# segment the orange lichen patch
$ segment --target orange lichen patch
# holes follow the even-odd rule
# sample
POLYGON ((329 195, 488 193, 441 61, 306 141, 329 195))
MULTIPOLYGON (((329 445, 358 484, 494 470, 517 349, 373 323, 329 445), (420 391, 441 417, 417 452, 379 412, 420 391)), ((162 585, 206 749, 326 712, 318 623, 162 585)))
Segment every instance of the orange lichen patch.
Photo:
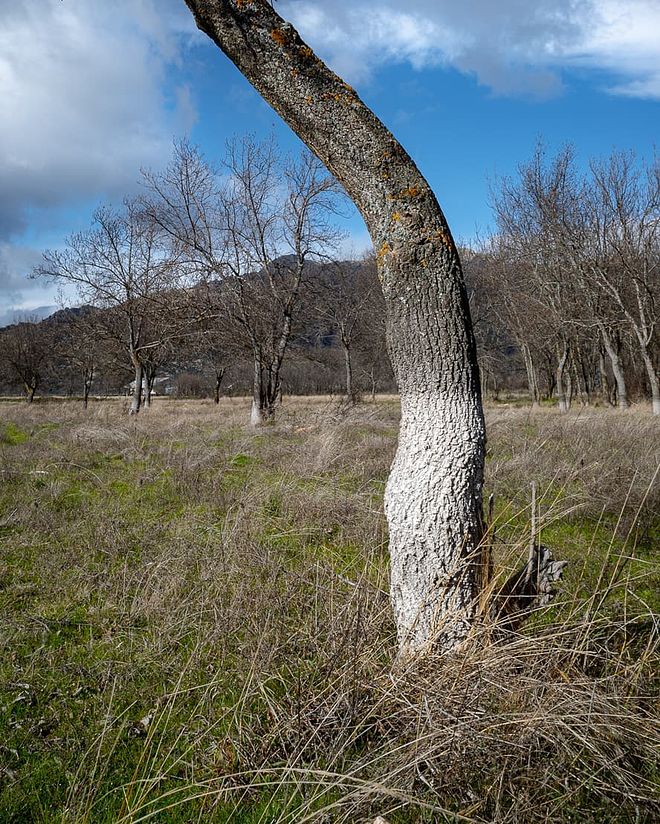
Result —
POLYGON ((421 189, 417 186, 413 185, 402 191, 399 195, 402 198, 410 198, 410 199, 418 197, 421 193, 421 189))
POLYGON ((442 229, 438 229, 433 231, 426 234, 426 239, 435 245, 440 244, 447 246, 451 246, 452 242, 451 238, 448 232, 442 229))
POLYGON ((314 56, 313 50, 308 46, 304 45, 299 48, 299 52, 302 57, 308 59, 314 56))
POLYGON ((337 103, 341 103, 347 105, 353 103, 353 97, 345 93, 333 92, 326 92, 321 95, 321 99, 327 101, 333 101, 337 103))
POLYGON ((391 217, 392 221, 393 221, 397 222, 401 220, 401 215, 399 212, 395 211, 392 215, 391 217))
POLYGON ((377 253, 377 261, 382 262, 386 255, 391 251, 389 245, 386 240, 381 246, 377 253))
POLYGON ((313 103, 313 98, 311 95, 307 95, 305 98, 305 102, 310 105, 313 103))
POLYGON ((274 29, 271 33, 271 37, 274 42, 283 47, 287 44, 289 39, 287 32, 281 29, 274 29))
POLYGON ((235 0, 235 4, 237 8, 242 9, 247 8, 254 5, 254 0, 235 0))

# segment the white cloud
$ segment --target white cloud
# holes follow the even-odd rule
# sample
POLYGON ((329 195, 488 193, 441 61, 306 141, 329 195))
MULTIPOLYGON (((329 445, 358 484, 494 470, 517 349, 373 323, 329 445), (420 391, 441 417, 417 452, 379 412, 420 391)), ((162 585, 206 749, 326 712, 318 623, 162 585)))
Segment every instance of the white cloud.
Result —
POLYGON ((0 239, 21 231, 25 224, 28 210, 58 206, 87 197, 118 196, 134 185, 140 167, 168 154, 171 135, 192 123, 195 111, 188 91, 180 88, 168 101, 160 90, 168 63, 178 60, 179 38, 191 19, 183 3, 159 0, 119 0, 110 4, 81 0, 16 0, 0 3, 0 188, 4 192, 0 212, 0 239))
POLYGON ((0 241, 0 326, 10 322, 17 312, 25 311, 44 304, 54 304, 57 299, 57 288, 40 280, 30 280, 27 276, 35 265, 40 262, 41 254, 38 250, 28 247, 16 245, 0 241))
POLYGON ((608 89, 614 93, 638 97, 660 99, 660 2, 656 0, 628 0, 624 4, 618 0, 599 0, 597 25, 590 25, 585 20, 583 41, 578 49, 566 57, 577 64, 608 71, 617 76, 618 80, 608 89))
POLYGON ((282 12, 332 63, 339 73, 354 81, 364 80, 379 65, 394 61, 407 61, 417 67, 444 64, 476 75, 479 81, 499 93, 549 95, 561 88, 561 69, 579 66, 611 73, 617 78, 610 89, 614 93, 660 98, 660 2, 656 0, 503 0, 411 0, 403 6, 398 0, 287 0, 281 4, 282 12))
POLYGON ((41 256, 30 244, 57 245, 72 227, 69 220, 81 204, 122 197, 136 187, 141 166, 161 165, 171 151, 171 137, 189 131, 196 118, 195 102, 187 85, 168 83, 168 67, 180 65, 186 44, 202 39, 183 0, 48 0, 0 0, 0 245, 0 316, 9 317, 13 311, 56 302, 56 288, 43 282, 26 278, 41 256))

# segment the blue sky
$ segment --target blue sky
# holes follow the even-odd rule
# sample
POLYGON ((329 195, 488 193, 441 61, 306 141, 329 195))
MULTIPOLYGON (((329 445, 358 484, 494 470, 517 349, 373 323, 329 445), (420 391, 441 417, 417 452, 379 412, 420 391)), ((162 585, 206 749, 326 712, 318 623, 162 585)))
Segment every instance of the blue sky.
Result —
MULTIPOLYGON (((540 137, 551 150, 573 142, 582 162, 617 148, 631 149, 650 157, 660 128, 660 0, 498 0, 410 0, 404 6, 396 0, 282 0, 275 7, 298 27, 305 39, 354 87, 407 148, 435 190, 457 238, 467 240, 489 228, 488 180, 515 172, 517 164, 528 158, 540 137)), ((118 200, 137 189, 141 166, 157 169, 168 161, 173 139, 187 135, 211 158, 220 156, 226 138, 248 132, 265 137, 273 132, 284 150, 297 150, 297 140, 212 43, 198 32, 182 0, 0 0, 0 322, 11 313, 57 302, 55 288, 26 278, 43 248, 60 246, 69 232, 86 227, 96 203, 118 200)), ((364 250, 369 240, 356 214, 345 226, 350 235, 345 249, 364 250)))

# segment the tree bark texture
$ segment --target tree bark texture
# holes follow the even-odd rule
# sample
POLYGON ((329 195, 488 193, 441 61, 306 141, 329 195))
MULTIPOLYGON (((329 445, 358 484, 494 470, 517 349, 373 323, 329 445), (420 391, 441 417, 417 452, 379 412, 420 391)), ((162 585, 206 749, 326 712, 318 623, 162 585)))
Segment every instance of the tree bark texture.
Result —
POLYGON ((476 613, 482 527, 482 494, 485 433, 476 353, 460 260, 447 224, 433 192, 407 153, 352 89, 322 63, 290 24, 286 23, 265 0, 186 0, 200 28, 214 41, 342 184, 363 216, 376 250, 379 276, 386 302, 389 350, 401 398, 402 414, 398 447, 386 489, 385 507, 390 533, 391 591, 402 654, 409 654, 435 643, 448 650, 465 639, 476 613))

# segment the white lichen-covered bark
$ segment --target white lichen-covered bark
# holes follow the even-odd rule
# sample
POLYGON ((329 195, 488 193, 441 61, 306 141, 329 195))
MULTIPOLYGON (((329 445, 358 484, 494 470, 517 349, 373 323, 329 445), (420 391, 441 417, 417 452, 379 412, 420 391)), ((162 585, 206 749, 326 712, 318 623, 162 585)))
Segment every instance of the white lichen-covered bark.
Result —
POLYGON ((390 536, 391 570, 391 594, 397 622, 400 647, 403 651, 420 649, 431 641, 441 647, 453 646, 467 635, 474 618, 477 605, 475 586, 480 558, 478 548, 481 531, 480 508, 474 506, 481 494, 481 474, 479 470, 483 446, 483 422, 479 410, 461 398, 445 398, 430 393, 425 396, 403 396, 399 444, 386 489, 385 504, 390 536))

